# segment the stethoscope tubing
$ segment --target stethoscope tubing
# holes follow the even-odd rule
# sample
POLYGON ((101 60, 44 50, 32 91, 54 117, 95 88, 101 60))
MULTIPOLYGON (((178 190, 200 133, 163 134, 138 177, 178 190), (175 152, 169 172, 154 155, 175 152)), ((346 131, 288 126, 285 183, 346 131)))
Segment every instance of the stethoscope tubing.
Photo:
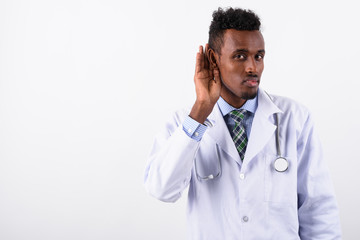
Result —
MULTIPOLYGON (((276 130, 275 137, 277 156, 273 164, 274 169, 278 172, 283 172, 287 171, 289 164, 286 158, 282 156, 280 144, 280 137, 279 120, 278 113, 275 113, 276 130)), ((218 171, 215 175, 211 174, 207 176, 201 176, 198 174, 197 167, 197 162, 196 157, 194 161, 195 165, 195 169, 196 177, 200 180, 205 180, 205 181, 209 180, 213 180, 221 176, 222 172, 222 169, 219 151, 217 143, 216 145, 216 149, 218 161, 218 171)), ((270 95, 266 92, 265 92, 272 102, 273 102, 273 100, 270 95)))

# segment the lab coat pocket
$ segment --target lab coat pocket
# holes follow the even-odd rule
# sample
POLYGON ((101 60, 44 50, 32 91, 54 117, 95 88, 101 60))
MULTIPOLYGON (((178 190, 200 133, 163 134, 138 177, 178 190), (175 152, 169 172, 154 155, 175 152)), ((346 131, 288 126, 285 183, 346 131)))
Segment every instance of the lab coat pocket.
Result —
POLYGON ((300 240, 298 233, 299 225, 298 227, 298 223, 297 206, 290 206, 280 203, 270 203, 269 201, 268 206, 267 217, 269 225, 269 228, 273 229, 273 234, 267 239, 272 239, 276 240, 280 239, 293 240, 300 240))
POLYGON ((270 202, 278 203, 282 203, 288 205, 292 205, 297 204, 297 175, 296 166, 297 166, 294 162, 294 158, 290 157, 285 157, 288 163, 288 167, 286 171, 280 172, 275 169, 275 162, 278 156, 270 155, 265 155, 265 185, 264 183, 265 189, 265 201, 270 202))

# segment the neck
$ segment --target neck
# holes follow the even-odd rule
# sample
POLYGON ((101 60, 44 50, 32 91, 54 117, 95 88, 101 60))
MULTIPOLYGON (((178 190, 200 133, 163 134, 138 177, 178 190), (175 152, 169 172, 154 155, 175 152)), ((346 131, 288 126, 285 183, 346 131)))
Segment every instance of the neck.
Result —
POLYGON ((225 95, 221 94, 221 96, 227 103, 233 107, 238 109, 239 108, 241 107, 246 103, 247 99, 240 98, 235 96, 231 97, 229 97, 225 95))

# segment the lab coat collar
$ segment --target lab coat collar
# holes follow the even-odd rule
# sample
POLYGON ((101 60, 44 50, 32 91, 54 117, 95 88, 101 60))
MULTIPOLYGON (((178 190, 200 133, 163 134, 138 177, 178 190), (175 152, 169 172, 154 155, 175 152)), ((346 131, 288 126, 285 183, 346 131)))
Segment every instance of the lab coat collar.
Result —
POLYGON ((220 147, 223 150, 235 160, 239 165, 243 165, 242 168, 247 166, 250 161, 260 152, 273 134, 276 128, 276 125, 271 117, 273 114, 282 112, 272 101, 264 90, 259 89, 258 96, 258 107, 255 113, 252 125, 252 128, 244 159, 242 164, 239 154, 234 144, 221 112, 218 106, 214 106, 213 112, 209 115, 208 120, 210 127, 206 132, 220 147))
MULTIPOLYGON (((276 129, 276 125, 273 115, 277 113, 283 113, 275 104, 270 98, 270 96, 263 90, 259 88, 258 99, 258 107, 255 113, 252 125, 252 129, 250 134, 248 143, 244 159, 244 167, 261 151, 274 133, 276 129)), ((275 147, 275 141, 274 144, 275 147)))
POLYGON ((205 133, 205 134, 210 136, 217 144, 220 148, 224 151, 232 158, 238 163, 241 165, 241 160, 237 150, 231 136, 223 117, 223 116, 218 105, 216 104, 211 114, 209 115, 208 120, 211 123, 207 125, 210 126, 205 133))

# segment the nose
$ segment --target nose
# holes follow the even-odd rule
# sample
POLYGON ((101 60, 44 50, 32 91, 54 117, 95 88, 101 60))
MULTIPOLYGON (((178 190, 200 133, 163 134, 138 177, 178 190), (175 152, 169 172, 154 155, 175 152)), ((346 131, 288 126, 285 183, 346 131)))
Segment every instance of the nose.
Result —
POLYGON ((255 59, 249 58, 247 62, 246 61, 246 65, 245 69, 247 73, 256 73, 257 69, 257 67, 255 59))

